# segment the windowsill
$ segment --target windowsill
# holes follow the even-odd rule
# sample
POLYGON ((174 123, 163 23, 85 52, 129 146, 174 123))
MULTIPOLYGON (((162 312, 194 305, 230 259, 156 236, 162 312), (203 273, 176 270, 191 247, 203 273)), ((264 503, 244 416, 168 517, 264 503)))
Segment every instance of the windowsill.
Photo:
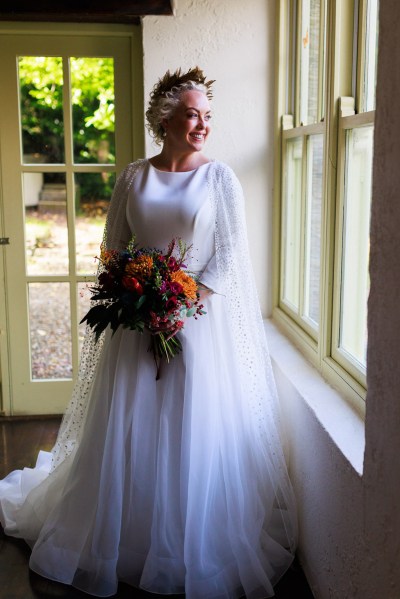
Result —
POLYGON ((365 437, 364 422, 361 417, 338 392, 327 383, 319 373, 304 357, 281 332, 271 319, 264 322, 272 364, 274 368, 278 368, 294 388, 300 397, 313 413, 320 424, 357 473, 362 476, 363 468, 365 437))

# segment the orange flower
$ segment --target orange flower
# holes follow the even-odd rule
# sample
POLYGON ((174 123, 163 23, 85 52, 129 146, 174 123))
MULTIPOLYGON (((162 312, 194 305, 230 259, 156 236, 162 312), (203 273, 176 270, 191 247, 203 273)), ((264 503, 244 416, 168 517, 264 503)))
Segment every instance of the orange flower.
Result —
POLYGON ((185 295, 188 299, 195 300, 197 297, 197 285, 194 279, 181 270, 177 270, 171 274, 171 281, 179 283, 182 287, 185 295))
POLYGON ((125 271, 128 275, 133 276, 143 281, 149 278, 151 274, 153 265, 153 257, 145 255, 137 256, 134 261, 128 263, 125 269, 125 271))
POLYGON ((109 265, 116 256, 117 252, 114 250, 106 250, 102 244, 101 247, 100 260, 105 266, 109 265))

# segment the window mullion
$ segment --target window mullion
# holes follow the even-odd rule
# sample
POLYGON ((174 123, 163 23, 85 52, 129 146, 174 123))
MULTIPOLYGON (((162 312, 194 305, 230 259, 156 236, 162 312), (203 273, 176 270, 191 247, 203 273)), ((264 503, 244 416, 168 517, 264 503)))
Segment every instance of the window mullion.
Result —
POLYGON ((77 301, 75 275, 76 271, 76 254, 75 223, 75 185, 73 169, 73 132, 71 80, 70 60, 68 55, 63 55, 63 109, 66 176, 67 209, 69 268, 69 292, 70 306, 72 357, 72 364, 73 372, 77 372, 78 364, 78 334, 77 301))
POLYGON ((306 269, 305 265, 306 245, 306 219, 307 211, 306 207, 307 201, 307 181, 308 177, 307 168, 308 144, 308 138, 307 134, 303 134, 302 155, 302 163, 301 186, 301 216, 300 220, 301 224, 300 235, 300 258, 299 262, 300 266, 299 281, 300 281, 299 300, 299 312, 298 316, 302 321, 305 311, 305 285, 306 269))
POLYGON ((326 50, 326 22, 327 0, 321 0, 320 30, 320 39, 321 41, 319 51, 319 70, 318 93, 318 120, 323 122, 325 115, 325 78, 326 80, 325 72, 326 56, 325 58, 326 50))
POLYGON ((333 98, 337 86, 335 74, 335 65, 337 61, 335 50, 335 2, 328 2, 327 9, 327 18, 329 25, 327 32, 326 80, 325 87, 326 91, 325 122, 326 129, 324 149, 324 187, 322 209, 321 248, 320 314, 320 320, 321 324, 319 334, 318 354, 319 364, 322 365, 326 356, 330 356, 331 338, 332 296, 332 278, 334 242, 334 200, 336 188, 336 165, 337 149, 334 135, 336 122, 335 105, 333 98))
POLYGON ((281 252, 282 244, 281 235, 282 209, 281 203, 283 184, 284 150, 284 142, 283 135, 285 115, 288 111, 287 102, 287 91, 286 87, 289 79, 293 79, 287 71, 293 69, 292 58, 293 54, 288 56, 287 36, 292 37, 291 14, 291 0, 284 0, 277 3, 278 32, 275 51, 276 61, 276 91, 275 114, 275 126, 276 130, 274 146, 274 198, 273 221, 273 261, 273 305, 278 306, 280 302, 282 283, 281 273, 282 269, 282 257, 281 252))
POLYGON ((299 50, 299 45, 301 38, 301 24, 302 4, 302 0, 298 0, 297 5, 296 21, 295 34, 295 46, 296 50, 295 57, 295 86, 294 109, 294 123, 295 127, 301 126, 300 117, 300 73, 301 53, 299 50))
POLYGON ((321 245, 321 320, 319 354, 319 358, 321 365, 325 358, 331 356, 331 333, 333 290, 333 273, 335 242, 335 226, 338 144, 338 118, 337 101, 342 96, 350 96, 351 88, 351 65, 346 65, 345 57, 351 55, 353 24, 353 2, 349 0, 338 0, 334 2, 328 2, 328 11, 327 18, 330 25, 327 29, 327 66, 326 70, 327 78, 326 85, 327 95, 325 116, 326 126, 326 132, 324 152, 324 164, 325 168, 322 216, 321 245))
POLYGON ((334 254, 334 269, 333 292, 332 315, 331 348, 330 352, 335 360, 337 359, 337 349, 339 345, 340 316, 341 298, 342 270, 342 265, 344 222, 344 204, 345 172, 346 134, 343 125, 343 119, 347 116, 354 115, 354 98, 341 98, 340 103, 338 123, 338 148, 337 196, 336 208, 335 231, 335 237, 336 241, 334 254))
POLYGON ((286 71, 286 95, 285 112, 295 114, 296 79, 297 68, 296 70, 297 51, 296 47, 297 33, 297 0, 286 0, 286 3, 282 3, 281 9, 285 13, 288 32, 286 50, 287 50, 286 71))
POLYGON ((367 26, 366 28, 367 21, 366 15, 368 0, 358 0, 358 12, 357 16, 358 20, 357 27, 357 41, 356 82, 355 98, 356 100, 355 109, 357 114, 361 113, 365 104, 364 89, 364 80, 363 76, 365 63, 365 43, 367 26))

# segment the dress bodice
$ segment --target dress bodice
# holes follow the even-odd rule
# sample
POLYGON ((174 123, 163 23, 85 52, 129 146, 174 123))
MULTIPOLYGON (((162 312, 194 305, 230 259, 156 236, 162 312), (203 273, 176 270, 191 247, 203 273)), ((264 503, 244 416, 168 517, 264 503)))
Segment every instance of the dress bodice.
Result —
POLYGON ((202 271, 214 254, 214 219, 212 206, 209 197, 207 183, 207 173, 210 163, 205 164, 192 171, 184 172, 168 172, 157 170, 148 160, 146 165, 137 175, 131 187, 127 204, 127 220, 138 245, 142 247, 154 247, 165 250, 172 238, 180 238, 192 246, 188 268, 197 272, 202 271))

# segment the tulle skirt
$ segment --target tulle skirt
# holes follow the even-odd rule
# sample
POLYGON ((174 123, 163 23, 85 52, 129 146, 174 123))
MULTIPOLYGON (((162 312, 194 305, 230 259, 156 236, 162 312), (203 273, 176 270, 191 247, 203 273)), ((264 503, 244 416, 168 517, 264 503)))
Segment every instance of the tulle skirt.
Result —
MULTIPOLYGON (((71 585, 96 596, 111 596, 116 592, 119 580, 155 593, 164 594, 185 593, 189 599, 249 598, 256 599, 273 596, 273 587, 291 563, 295 529, 295 516, 286 474, 280 461, 281 449, 261 441, 244 399, 243 382, 235 365, 229 332, 224 326, 223 299, 215 294, 208 300, 207 315, 187 322, 181 336, 183 351, 168 364, 163 363, 160 380, 156 380, 154 360, 149 352, 150 339, 148 335, 120 329, 112 336, 108 333, 91 391, 90 402, 81 441, 71 455, 49 474, 49 455, 41 451, 36 468, 12 473, 0 483, 1 516, 6 532, 26 539, 32 546, 30 568, 45 577, 71 585)), ((276 439, 276 431, 271 431, 271 439, 276 439)))

